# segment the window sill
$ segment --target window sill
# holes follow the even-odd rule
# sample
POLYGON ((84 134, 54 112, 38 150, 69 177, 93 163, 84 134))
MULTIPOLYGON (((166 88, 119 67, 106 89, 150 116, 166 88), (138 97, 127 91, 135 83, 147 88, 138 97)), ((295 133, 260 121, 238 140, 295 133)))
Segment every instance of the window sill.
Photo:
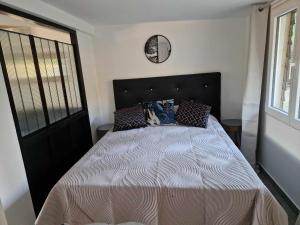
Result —
POLYGON ((289 116, 288 114, 274 108, 267 106, 265 108, 265 112, 271 116, 289 125, 290 125, 290 121, 289 116))
POLYGON ((299 130, 300 130, 300 121, 296 119, 293 119, 291 123, 291 126, 296 129, 299 130))
POLYGON ((295 129, 300 130, 300 120, 297 120, 292 118, 291 119, 289 115, 278 110, 274 109, 270 107, 266 107, 265 109, 265 113, 270 116, 282 122, 288 126, 295 129))

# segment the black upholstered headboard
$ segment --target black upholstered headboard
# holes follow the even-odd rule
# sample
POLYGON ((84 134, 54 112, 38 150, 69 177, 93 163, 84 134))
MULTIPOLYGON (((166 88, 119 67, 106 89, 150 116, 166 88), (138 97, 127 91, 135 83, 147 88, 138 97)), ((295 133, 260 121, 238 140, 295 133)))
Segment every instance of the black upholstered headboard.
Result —
POLYGON ((175 104, 179 104, 183 100, 192 100, 201 102, 208 105, 212 106, 211 114, 215 116, 220 121, 221 93, 221 75, 218 71, 214 73, 209 73, 186 75, 169 76, 133 79, 113 80, 114 93, 116 109, 134 106, 145 101, 169 99, 174 98, 175 100, 175 104))

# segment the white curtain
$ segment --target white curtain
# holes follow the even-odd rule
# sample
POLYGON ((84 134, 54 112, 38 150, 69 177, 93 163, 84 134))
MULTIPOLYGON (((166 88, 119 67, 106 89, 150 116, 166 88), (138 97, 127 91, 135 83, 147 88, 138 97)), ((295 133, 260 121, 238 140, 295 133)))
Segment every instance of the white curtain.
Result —
POLYGON ((1 199, 0 200, 0 224, 3 225, 7 225, 7 219, 6 221, 4 210, 2 206, 1 199))
POLYGON ((264 67, 264 62, 266 46, 267 29, 268 23, 268 18, 269 8, 262 5, 254 5, 251 10, 250 25, 250 38, 249 45, 248 68, 247 78, 246 83, 244 96, 243 100, 242 119, 242 133, 241 150, 244 155, 251 165, 254 167, 256 163, 256 154, 257 142, 258 128, 259 114, 261 94, 261 90, 264 67))

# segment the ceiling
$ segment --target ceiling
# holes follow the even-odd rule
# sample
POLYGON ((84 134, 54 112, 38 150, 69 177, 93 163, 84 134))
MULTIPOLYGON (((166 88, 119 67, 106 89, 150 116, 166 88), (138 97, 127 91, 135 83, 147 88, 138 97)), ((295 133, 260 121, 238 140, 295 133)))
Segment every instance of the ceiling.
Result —
POLYGON ((47 3, 63 10, 94 25, 103 25, 126 24, 146 22, 164 21, 183 20, 210 19, 227 17, 245 12, 249 5, 259 3, 266 2, 266 0, 41 0, 47 3))

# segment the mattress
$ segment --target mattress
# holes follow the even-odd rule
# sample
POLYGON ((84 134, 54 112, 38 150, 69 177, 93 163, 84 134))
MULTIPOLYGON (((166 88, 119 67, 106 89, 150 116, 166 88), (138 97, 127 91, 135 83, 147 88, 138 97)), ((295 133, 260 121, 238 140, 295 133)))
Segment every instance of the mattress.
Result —
POLYGON ((116 224, 130 222, 134 222, 147 225, 288 225, 287 215, 269 191, 260 180, 254 171, 214 117, 210 116, 207 129, 181 126, 166 126, 150 127, 118 132, 109 132, 76 164, 66 173, 52 189, 36 221, 36 225, 57 225, 65 223, 72 225, 81 225, 99 222, 100 223, 116 224))

